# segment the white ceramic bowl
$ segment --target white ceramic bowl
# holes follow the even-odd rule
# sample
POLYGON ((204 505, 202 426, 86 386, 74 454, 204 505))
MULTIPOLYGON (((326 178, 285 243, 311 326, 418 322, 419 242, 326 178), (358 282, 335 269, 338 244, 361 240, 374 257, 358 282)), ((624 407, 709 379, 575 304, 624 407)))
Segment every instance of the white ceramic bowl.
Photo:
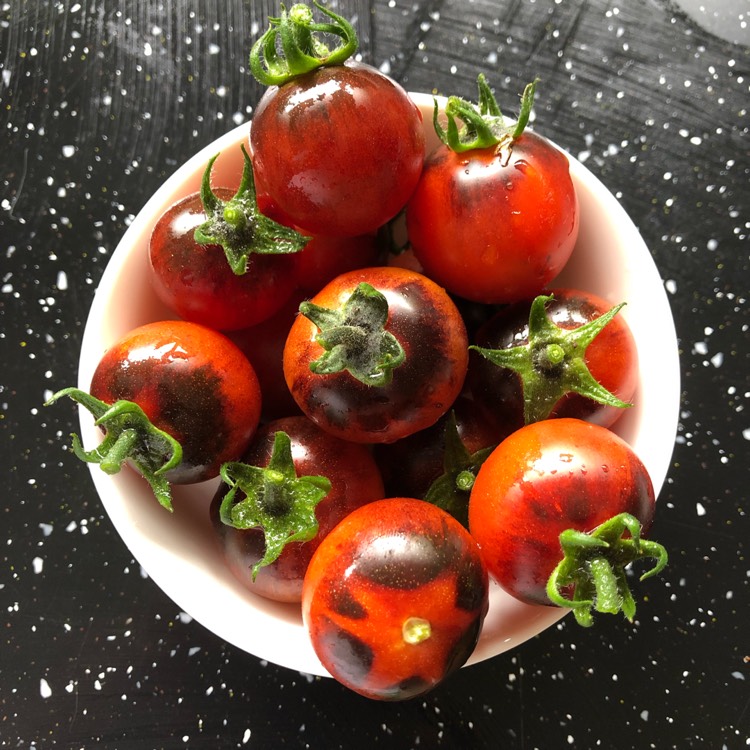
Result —
MULTIPOLYGON (((327 675, 311 647, 297 606, 267 601, 246 591, 227 570, 215 545, 207 511, 218 480, 174 489, 175 513, 170 515, 155 501, 146 482, 129 469, 110 477, 92 464, 93 483, 112 522, 135 559, 176 605, 219 637, 260 658, 309 674, 327 675)), ((614 303, 627 301, 623 312, 636 338, 641 365, 640 382, 634 403, 613 429, 631 444, 646 465, 658 494, 667 475, 676 433, 680 386, 676 337, 670 309, 659 273, 638 231, 612 194, 581 164, 570 157, 570 168, 580 201, 580 237, 571 259, 556 283, 594 292, 614 303)), ((249 127, 242 124, 187 160, 151 197, 125 233, 102 276, 84 332, 79 371, 79 388, 88 390, 95 367, 105 350, 128 331, 146 322, 174 317, 157 299, 149 282, 148 243, 151 229, 162 212, 181 197, 198 189, 208 158, 221 151, 213 172, 213 184, 237 185, 241 168, 240 144, 246 141, 249 127)), ((478 646, 468 664, 484 660, 521 644, 559 620, 566 611, 555 608, 524 605, 493 585, 490 598, 490 608, 478 646)), ((422 111, 430 148, 437 143, 432 127, 432 96, 424 94, 411 94, 422 111)), ((81 411, 81 434, 85 447, 95 446, 101 438, 88 412, 81 411)))

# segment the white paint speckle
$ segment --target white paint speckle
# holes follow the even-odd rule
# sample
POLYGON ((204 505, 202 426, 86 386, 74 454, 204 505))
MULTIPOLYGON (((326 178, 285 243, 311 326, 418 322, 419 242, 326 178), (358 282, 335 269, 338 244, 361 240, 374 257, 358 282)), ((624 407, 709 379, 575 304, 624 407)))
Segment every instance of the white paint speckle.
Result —
POLYGON ((42 678, 40 680, 40 694, 42 698, 46 699, 52 696, 52 691, 50 686, 46 679, 42 678))
POLYGON ((705 516, 706 514, 706 510, 702 503, 698 502, 696 504, 696 514, 699 516, 705 516))
POLYGON ((248 727, 248 729, 245 729, 242 740, 242 743, 245 744, 250 740, 251 736, 251 731, 248 727))
POLYGON ((70 158, 74 156, 76 152, 76 147, 73 145, 62 145, 62 155, 66 158, 70 158))
POLYGON ((39 557, 34 557, 32 561, 32 568, 35 574, 39 574, 43 571, 43 567, 44 563, 43 559, 39 557))

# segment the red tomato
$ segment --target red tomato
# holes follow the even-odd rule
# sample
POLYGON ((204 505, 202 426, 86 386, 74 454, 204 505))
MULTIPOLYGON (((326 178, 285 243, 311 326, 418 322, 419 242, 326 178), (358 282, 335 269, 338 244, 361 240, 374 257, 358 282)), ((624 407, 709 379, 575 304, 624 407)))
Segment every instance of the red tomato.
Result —
POLYGON ((262 97, 254 114, 250 135, 259 206, 264 213, 278 221, 313 235, 354 236, 374 231, 397 214, 411 196, 422 169, 425 145, 421 114, 404 90, 395 82, 372 67, 355 62, 316 69, 279 86, 270 86, 262 97))
POLYGON ((648 530, 653 518, 655 499, 651 480, 643 464, 627 443, 606 428, 575 419, 564 418, 533 423, 513 433, 498 446, 482 465, 473 487, 469 507, 469 529, 479 545, 491 576, 511 595, 527 603, 551 604, 546 592, 548 579, 563 556, 559 535, 567 529, 588 532, 621 512, 631 514, 648 530))
POLYGON ((420 274, 400 268, 380 267, 359 270, 340 275, 312 298, 310 310, 297 318, 290 331, 284 350, 284 373, 289 389, 303 412, 326 431, 348 440, 373 443, 391 442, 434 424, 449 408, 461 390, 468 362, 467 338, 464 323, 455 305, 441 287, 420 274))
POLYGON ((526 87, 518 124, 505 127, 500 110, 483 76, 479 75, 479 107, 450 96, 444 110, 455 127, 444 130, 436 121, 436 130, 443 143, 427 158, 422 175, 406 210, 407 232, 411 246, 425 273, 456 295, 482 303, 509 303, 538 294, 564 268, 576 242, 579 224, 578 202, 566 155, 541 136, 525 130, 533 100, 535 83, 526 87), (467 124, 459 132, 456 117, 467 124))
MULTIPOLYGON (((239 529, 221 522, 220 507, 228 489, 225 484, 216 493, 210 511, 214 529, 220 541, 224 557, 233 575, 250 591, 271 599, 288 602, 300 602, 303 578, 310 559, 324 538, 338 522, 355 509, 369 502, 382 498, 384 493, 380 473, 368 449, 364 446, 346 442, 325 433, 306 418, 301 416, 275 420, 259 429, 242 461, 253 466, 266 467, 271 457, 276 431, 283 431, 290 437, 294 466, 298 476, 321 475, 330 481, 331 489, 314 509, 319 525, 316 535, 309 541, 288 543, 275 561, 258 569, 257 575, 253 581, 252 568, 264 557, 264 531, 259 527, 239 529)), ((241 491, 236 498, 239 503, 245 496, 241 491)))
POLYGON ((378 259, 379 251, 376 234, 368 234, 355 237, 328 237, 318 236, 312 237, 304 249, 295 255, 295 276, 297 287, 301 290, 313 294, 317 292, 329 282, 342 273, 375 265, 378 259))
MULTIPOLYGON (((153 286, 161 301, 183 319, 199 323, 220 330, 233 330, 253 325, 267 319, 281 308, 295 289, 294 267, 295 261, 293 255, 264 255, 253 253, 247 258, 247 272, 239 276, 231 270, 221 245, 200 245, 194 238, 195 229, 207 220, 199 192, 184 198, 168 209, 155 225, 150 241, 149 250, 153 286)), ((229 200, 234 194, 232 190, 219 188, 214 191, 218 199, 229 200)))
POLYGON ((382 700, 400 700, 425 694, 465 663, 475 648, 488 607, 488 577, 476 544, 466 530, 448 514, 433 506, 417 499, 393 498, 368 504, 347 516, 324 540, 310 562, 303 586, 302 613, 316 653, 330 674, 347 687, 367 697, 382 700))
POLYGON ((92 378, 91 395, 107 403, 123 399, 137 403, 156 426, 168 433, 182 445, 183 454, 181 464, 168 472, 166 478, 173 483, 193 483, 218 476, 220 464, 242 455, 258 425, 261 408, 261 394, 257 378, 251 364, 236 346, 223 335, 208 328, 184 321, 165 321, 147 324, 130 332, 104 354, 92 378))
POLYGON ((531 376, 539 383, 537 391, 530 382, 526 387, 516 371, 497 364, 478 352, 471 352, 468 380, 472 393, 489 418, 508 432, 520 428, 525 422, 526 397, 537 397, 544 401, 544 409, 537 418, 574 417, 609 427, 624 413, 624 404, 633 398, 638 384, 639 362, 635 340, 625 318, 617 313, 586 346, 567 335, 605 315, 613 306, 605 300, 591 293, 572 289, 555 289, 549 293, 552 298, 544 303, 547 321, 558 330, 546 327, 530 334, 530 310, 533 302, 527 300, 505 307, 480 327, 475 336, 475 344, 483 350, 509 350, 524 347, 531 376), (558 344, 564 349, 564 357, 560 362, 544 365, 543 352, 551 343, 558 344), (618 406, 596 388, 597 384, 624 403, 618 406), (582 391, 568 391, 568 374, 582 391), (582 378, 581 367, 587 368, 591 378, 582 378), (582 392, 593 394, 604 400, 595 400, 582 392))

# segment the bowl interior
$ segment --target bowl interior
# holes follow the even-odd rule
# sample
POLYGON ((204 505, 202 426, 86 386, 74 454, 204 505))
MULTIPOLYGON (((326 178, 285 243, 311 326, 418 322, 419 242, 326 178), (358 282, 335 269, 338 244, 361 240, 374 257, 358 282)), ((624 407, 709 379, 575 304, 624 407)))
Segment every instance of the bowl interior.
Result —
MULTIPOLYGON (((249 593, 231 575, 221 559, 210 528, 208 506, 218 480, 175 488, 175 512, 169 515, 155 501, 146 482, 129 469, 110 477, 92 464, 92 479, 111 521, 136 560, 175 604, 219 637, 256 656, 305 673, 327 675, 311 647, 297 606, 275 603, 249 593)), ((569 156, 571 172, 580 199, 580 237, 570 261, 555 283, 594 292, 613 303, 628 302, 623 311, 636 339, 642 369, 635 404, 612 428, 631 444, 646 466, 658 494, 668 472, 677 425, 680 386, 677 343, 671 312, 659 273, 638 231, 612 194, 581 164, 569 156)), ((156 299, 149 281, 148 244, 151 229, 162 212, 178 199, 198 189, 208 159, 220 151, 213 173, 213 184, 237 186, 242 167, 241 145, 248 137, 247 124, 234 129, 192 157, 169 178, 144 206, 118 244, 99 284, 85 328, 79 366, 79 388, 88 390, 95 367, 105 350, 128 331, 146 322, 175 317, 156 299)), ((479 643, 468 664, 484 660, 516 646, 558 621, 565 612, 556 608, 524 605, 493 585, 490 596, 490 608, 479 643)), ((411 94, 423 114, 429 148, 437 144, 432 125, 433 97, 426 94, 411 94)), ((81 437, 87 449, 102 439, 89 414, 81 410, 81 437)))

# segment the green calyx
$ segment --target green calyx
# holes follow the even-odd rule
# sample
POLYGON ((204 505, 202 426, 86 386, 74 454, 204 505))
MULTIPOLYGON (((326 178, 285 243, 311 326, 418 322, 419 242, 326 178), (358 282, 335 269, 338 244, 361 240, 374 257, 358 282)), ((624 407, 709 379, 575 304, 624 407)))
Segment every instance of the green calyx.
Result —
POLYGON ((586 348, 626 303, 621 303, 599 317, 571 330, 562 329, 550 320, 545 307, 554 297, 539 294, 532 302, 528 328, 528 343, 506 349, 490 349, 473 345, 469 348, 477 351, 495 365, 513 370, 520 377, 523 391, 524 419, 526 424, 543 420, 549 416, 557 402, 567 393, 576 393, 600 403, 620 408, 626 408, 633 405, 620 399, 605 388, 593 377, 585 361, 586 348))
POLYGON ((254 44, 250 53, 249 63, 251 71, 258 82, 266 86, 276 85, 280 86, 297 77, 322 67, 342 64, 358 50, 358 39, 353 26, 343 18, 314 0, 312 4, 332 21, 323 23, 314 22, 312 9, 303 3, 294 4, 288 12, 282 3, 280 17, 269 17, 269 28, 254 44), (320 39, 320 34, 338 37, 341 43, 331 49, 320 39))
POLYGON ((424 496, 424 500, 433 504, 449 513, 466 528, 468 528, 468 507, 470 495, 478 471, 495 446, 489 446, 471 454, 460 437, 455 416, 455 412, 451 411, 446 423, 445 432, 445 449, 443 459, 443 474, 434 481, 424 496))
POLYGON ((267 466, 263 468, 238 462, 225 462, 220 471, 222 480, 229 486, 229 490, 223 499, 220 508, 220 517, 223 523, 238 529, 262 528, 265 540, 264 557, 253 566, 252 575, 254 581, 260 568, 274 562, 282 552, 287 543, 308 541, 314 538, 318 531, 318 523, 315 513, 316 506, 331 490, 331 482, 324 476, 298 476, 293 462, 290 437, 284 432, 279 431, 275 433, 271 458, 267 466), (237 498, 238 492, 242 493, 241 500, 237 498))
POLYGON ((641 581, 656 575, 667 565, 668 557, 666 549, 659 543, 641 538, 641 523, 631 514, 621 513, 608 520, 589 533, 567 528, 559 537, 564 556, 551 575, 547 584, 547 595, 551 602, 561 607, 571 608, 578 623, 586 628, 593 624, 593 611, 602 613, 615 614, 621 611, 630 622, 634 618, 636 605, 626 579, 625 567, 635 561, 644 558, 653 558, 657 563, 640 577, 641 581), (572 598, 567 598, 563 592, 573 586, 572 598), (623 536, 627 531, 630 537, 623 536))
POLYGON ((75 454, 80 460, 90 463, 97 463, 104 472, 110 475, 118 473, 125 461, 130 461, 148 482, 160 504, 171 512, 172 507, 170 486, 164 475, 182 462, 182 446, 172 436, 154 426, 140 407, 134 402, 123 400, 108 404, 79 389, 71 387, 58 391, 44 405, 49 405, 66 395, 83 406, 95 417, 95 424, 105 431, 104 439, 97 447, 89 451, 85 451, 77 434, 72 435, 72 447, 75 454))
POLYGON ((498 152, 509 147, 524 131, 528 123, 534 99, 537 79, 527 85, 521 97, 521 106, 519 116, 515 123, 508 124, 483 74, 479 74, 477 81, 478 85, 478 102, 475 104, 455 96, 448 97, 444 111, 447 118, 447 128, 443 128, 439 121, 439 107, 436 99, 433 112, 433 125, 440 140, 449 148, 457 153, 496 146, 498 152), (464 124, 459 128, 457 119, 464 124))
POLYGON ((243 171, 239 187, 233 197, 226 202, 217 197, 211 187, 211 174, 213 165, 219 154, 211 158, 203 174, 200 192, 201 201, 207 220, 195 229, 194 237, 196 242, 203 245, 220 245, 233 272, 238 275, 246 274, 248 259, 251 254, 288 254, 301 251, 311 239, 290 228, 277 223, 261 213, 257 204, 252 164, 243 144, 241 147, 244 159, 243 171))
POLYGON ((384 295, 368 283, 362 281, 339 309, 328 309, 307 301, 300 304, 299 311, 320 329, 315 341, 326 351, 318 359, 310 363, 310 370, 317 375, 325 375, 346 371, 365 385, 383 387, 391 382, 394 369, 406 361, 405 351, 396 337, 385 329, 388 319, 388 303, 384 295))

